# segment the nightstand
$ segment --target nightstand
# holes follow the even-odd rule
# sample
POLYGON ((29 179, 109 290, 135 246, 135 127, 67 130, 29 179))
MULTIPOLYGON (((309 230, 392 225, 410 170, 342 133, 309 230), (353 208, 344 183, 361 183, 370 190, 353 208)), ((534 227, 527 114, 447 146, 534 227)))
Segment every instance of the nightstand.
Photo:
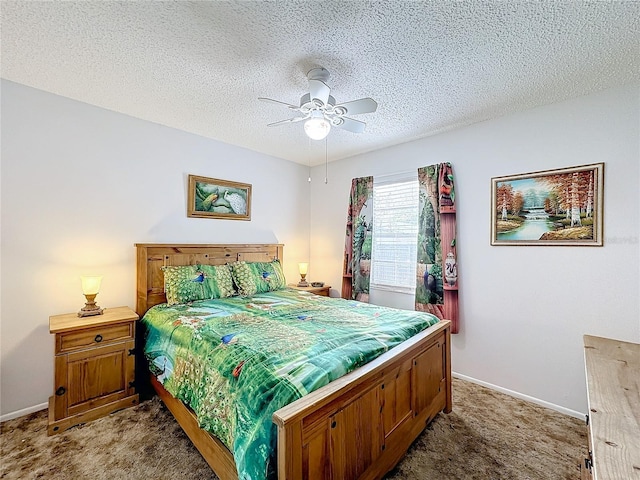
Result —
POLYGON ((322 287, 315 287, 311 286, 305 287, 300 287, 295 284, 288 284, 288 287, 298 290, 305 291, 321 296, 330 297, 330 290, 331 286, 326 285, 322 287))
POLYGON ((60 433, 76 425, 96 419, 110 413, 138 403, 139 399, 134 387, 135 373, 135 328, 139 316, 128 307, 106 308, 101 316, 78 317, 76 313, 53 316, 49 317, 50 333, 55 334, 55 350, 54 395, 49 398, 48 435, 60 433))

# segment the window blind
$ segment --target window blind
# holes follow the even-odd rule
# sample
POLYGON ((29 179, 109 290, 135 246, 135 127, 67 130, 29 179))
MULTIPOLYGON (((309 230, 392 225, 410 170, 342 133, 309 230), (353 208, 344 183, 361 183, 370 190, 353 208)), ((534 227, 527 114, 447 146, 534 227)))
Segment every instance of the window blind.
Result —
POLYGON ((372 286, 396 291, 411 292, 415 290, 416 261, 417 255, 418 213, 418 184, 414 174, 414 178, 395 179, 378 181, 374 180, 373 199, 374 205, 372 251, 371 282, 372 286))

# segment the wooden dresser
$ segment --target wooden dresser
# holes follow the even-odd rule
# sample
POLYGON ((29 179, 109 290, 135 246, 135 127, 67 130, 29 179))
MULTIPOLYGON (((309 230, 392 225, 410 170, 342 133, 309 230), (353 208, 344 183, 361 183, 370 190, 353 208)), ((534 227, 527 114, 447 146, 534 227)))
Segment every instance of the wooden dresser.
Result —
POLYGON ((139 398, 135 391, 135 327, 139 316, 128 307, 106 308, 104 314, 81 318, 75 313, 51 316, 49 320, 51 333, 55 335, 55 393, 49 400, 48 435, 56 434, 81 423, 93 420, 107 414, 138 403, 139 398))
POLYGON ((588 399, 589 450, 590 458, 586 459, 582 468, 582 478, 597 480, 640 480, 640 344, 626 342, 599 337, 584 335, 584 341, 588 399))

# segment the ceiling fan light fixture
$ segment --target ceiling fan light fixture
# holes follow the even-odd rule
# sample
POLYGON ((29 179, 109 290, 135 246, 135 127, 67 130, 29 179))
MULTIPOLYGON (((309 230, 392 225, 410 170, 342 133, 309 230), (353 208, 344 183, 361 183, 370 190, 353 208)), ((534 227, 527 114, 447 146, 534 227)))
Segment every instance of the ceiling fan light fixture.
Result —
POLYGON ((268 124, 269 127, 297 122, 303 122, 306 135, 313 140, 321 140, 326 138, 332 127, 355 133, 363 133, 365 128, 365 122, 351 118, 353 115, 371 113, 375 112, 378 106, 376 101, 368 97, 337 104, 335 98, 330 94, 331 90, 327 83, 329 72, 321 66, 310 70, 307 75, 309 86, 309 91, 301 96, 299 106, 260 96, 259 100, 285 106, 301 115, 284 120, 268 124))
POLYGON ((331 123, 326 119, 324 117, 321 112, 314 111, 309 119, 305 121, 304 126, 304 131, 308 137, 314 140, 321 140, 325 138, 329 133, 331 128, 331 123))

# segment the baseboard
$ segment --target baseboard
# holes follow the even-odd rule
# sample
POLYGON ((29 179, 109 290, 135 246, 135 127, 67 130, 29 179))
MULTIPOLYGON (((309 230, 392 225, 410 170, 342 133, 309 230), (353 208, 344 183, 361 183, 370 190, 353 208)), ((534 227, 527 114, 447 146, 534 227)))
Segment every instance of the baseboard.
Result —
MULTIPOLYGON (((486 382, 455 372, 451 372, 454 377, 480 385, 506 394, 559 412, 583 420, 585 419, 585 414, 548 402, 514 391, 486 382)), ((11 420, 49 407, 47 402, 6 414, 0 416, 0 422, 11 420)))
POLYGON ((545 407, 570 416, 583 420, 586 418, 584 413, 569 409, 552 403, 514 391, 486 382, 455 372, 452 372, 452 376, 467 381, 492 389, 511 396, 517 398, 545 407))
POLYGON ((26 415, 48 408, 48 403, 44 403, 40 404, 30 407, 12 412, 5 414, 0 416, 0 423, 5 421, 10 420, 26 415))

